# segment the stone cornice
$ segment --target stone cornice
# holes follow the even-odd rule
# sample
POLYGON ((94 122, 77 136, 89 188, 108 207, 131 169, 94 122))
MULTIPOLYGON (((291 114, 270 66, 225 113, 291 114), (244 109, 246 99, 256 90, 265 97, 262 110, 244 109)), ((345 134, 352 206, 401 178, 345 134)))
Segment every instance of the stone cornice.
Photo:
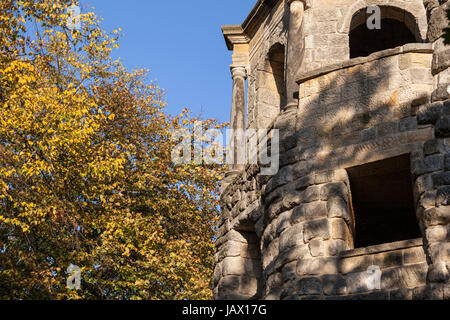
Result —
POLYGON ((241 25, 228 25, 226 26, 222 26, 222 32, 224 36, 227 46, 229 50, 233 50, 234 43, 235 44, 244 44, 249 43, 250 39, 245 33, 241 25))
POLYGON ((241 25, 235 25, 223 26, 222 30, 227 46, 228 50, 233 50, 233 44, 240 43, 248 43, 251 37, 256 29, 257 25, 263 20, 270 11, 279 0, 258 0, 253 8, 247 17, 241 25))
MULTIPOLYGON (((253 8, 249 14, 241 25, 230 25, 222 26, 222 32, 224 36, 228 50, 233 50, 233 45, 236 44, 248 43, 252 37, 258 26, 266 17, 277 3, 283 0, 258 0, 253 8)), ((302 1, 305 5, 305 10, 309 9, 312 5, 312 0, 286 0, 288 4, 293 1, 302 1)))

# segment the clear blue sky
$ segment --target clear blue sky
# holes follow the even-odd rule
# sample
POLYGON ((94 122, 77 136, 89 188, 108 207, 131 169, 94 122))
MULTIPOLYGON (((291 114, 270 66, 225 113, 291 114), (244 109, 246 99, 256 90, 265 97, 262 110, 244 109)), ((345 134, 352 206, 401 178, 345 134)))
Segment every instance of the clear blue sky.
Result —
POLYGON ((150 78, 156 80, 160 86, 167 91, 166 99, 168 103, 167 111, 172 114, 179 113, 185 106, 197 115, 202 114, 204 118, 216 118, 224 122, 229 122, 232 82, 229 67, 231 63, 231 52, 227 50, 220 27, 229 24, 241 24, 257 0, 191 0, 80 0, 81 6, 94 6, 96 14, 104 19, 103 28, 109 31, 121 27, 124 35, 120 42, 120 49, 114 53, 114 57, 120 57, 127 68, 132 69, 136 67, 150 69, 150 78))

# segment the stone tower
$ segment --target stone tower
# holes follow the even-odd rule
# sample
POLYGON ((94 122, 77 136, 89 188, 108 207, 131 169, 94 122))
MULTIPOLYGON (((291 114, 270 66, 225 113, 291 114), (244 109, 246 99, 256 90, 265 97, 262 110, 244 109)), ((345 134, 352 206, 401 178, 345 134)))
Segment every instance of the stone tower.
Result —
POLYGON ((447 1, 427 0, 259 0, 243 24, 222 27, 228 49, 233 51, 231 70, 233 81, 231 128, 279 130, 279 169, 277 174, 269 176, 262 175, 261 165, 233 165, 222 185, 222 211, 215 258, 214 295, 216 299, 450 299, 450 99, 450 50, 440 38, 448 22, 446 17, 447 1), (381 28, 369 28, 368 21, 379 13, 381 28))

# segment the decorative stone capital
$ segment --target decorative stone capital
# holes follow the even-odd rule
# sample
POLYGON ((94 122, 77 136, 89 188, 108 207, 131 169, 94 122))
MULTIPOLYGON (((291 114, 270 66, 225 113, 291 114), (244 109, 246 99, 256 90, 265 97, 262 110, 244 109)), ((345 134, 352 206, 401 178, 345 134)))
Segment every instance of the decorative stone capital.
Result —
POLYGON ((287 3, 290 7, 293 3, 298 2, 302 2, 304 5, 304 10, 306 10, 312 7, 312 1, 314 0, 287 0, 287 3))
POLYGON ((233 80, 234 79, 241 78, 246 79, 247 77, 247 71, 245 66, 237 66, 231 65, 233 66, 230 66, 231 71, 233 80))

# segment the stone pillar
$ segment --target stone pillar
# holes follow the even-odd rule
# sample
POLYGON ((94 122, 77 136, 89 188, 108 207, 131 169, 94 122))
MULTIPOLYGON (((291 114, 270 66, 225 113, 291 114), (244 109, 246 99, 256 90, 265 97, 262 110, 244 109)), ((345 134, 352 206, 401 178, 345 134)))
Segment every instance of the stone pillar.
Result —
POLYGON ((232 131, 229 148, 230 155, 233 160, 230 170, 235 171, 240 171, 244 169, 245 155, 245 137, 243 133, 245 133, 246 106, 245 91, 245 83, 247 76, 247 72, 245 66, 236 66, 232 65, 231 69, 233 80, 232 105, 231 109, 230 128, 232 131))
POLYGON ((297 108, 298 104, 298 86, 296 82, 296 78, 302 62, 304 54, 304 30, 303 25, 304 11, 310 7, 310 0, 288 0, 289 12, 289 23, 287 47, 286 76, 286 105, 283 109, 297 108))

